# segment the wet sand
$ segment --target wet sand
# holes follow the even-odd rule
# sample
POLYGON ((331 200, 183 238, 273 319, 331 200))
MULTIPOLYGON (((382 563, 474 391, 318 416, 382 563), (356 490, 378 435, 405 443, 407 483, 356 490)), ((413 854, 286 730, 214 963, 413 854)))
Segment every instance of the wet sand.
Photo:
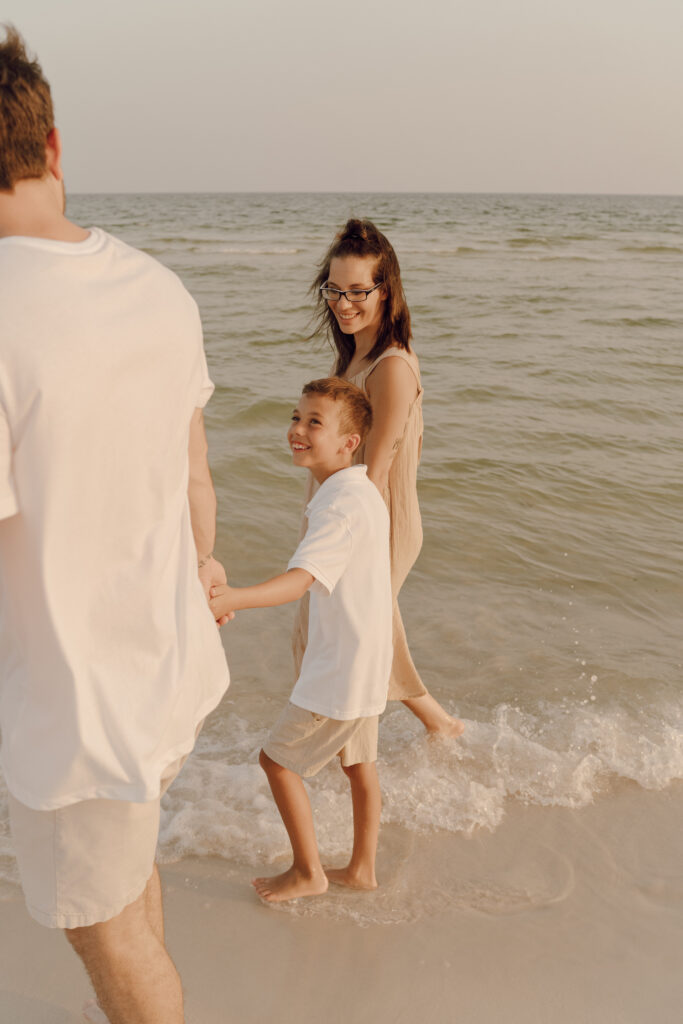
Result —
MULTIPOLYGON (((387 829, 378 864, 385 890, 376 897, 335 891, 328 897, 275 909, 261 905, 249 886, 250 872, 216 859, 191 859, 163 868, 169 946, 185 983, 188 1024, 260 1024, 264 1021, 394 1024, 467 1022, 471 1024, 678 1024, 683 996, 683 816, 683 783, 655 793, 626 783, 581 811, 511 805, 497 832, 479 831, 472 839, 439 833, 409 837, 387 829), (379 919, 388 920, 392 899, 401 909, 402 924, 367 924, 375 897, 379 919), (440 864, 442 878, 427 884, 440 864)), ((0 1020, 5 1024, 73 1024, 89 991, 85 976, 62 936, 32 923, 18 895, 0 903, 0 1020)))

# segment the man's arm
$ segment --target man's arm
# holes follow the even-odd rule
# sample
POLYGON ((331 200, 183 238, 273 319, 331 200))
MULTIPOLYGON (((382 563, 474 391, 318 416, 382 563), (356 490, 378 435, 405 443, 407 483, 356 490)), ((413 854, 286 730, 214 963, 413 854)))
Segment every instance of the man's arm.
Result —
POLYGON ((192 529, 198 556, 198 574, 208 600, 211 585, 226 583, 225 569, 213 556, 216 531, 216 516, 217 502, 208 462, 208 448, 202 408, 196 408, 191 419, 188 451, 189 463, 188 496, 192 529))
POLYGON ((220 621, 230 614, 243 609, 269 607, 285 604, 300 599, 315 581, 313 575, 301 568, 293 568, 265 582, 250 586, 237 588, 226 585, 218 585, 211 588, 210 606, 216 619, 220 621))

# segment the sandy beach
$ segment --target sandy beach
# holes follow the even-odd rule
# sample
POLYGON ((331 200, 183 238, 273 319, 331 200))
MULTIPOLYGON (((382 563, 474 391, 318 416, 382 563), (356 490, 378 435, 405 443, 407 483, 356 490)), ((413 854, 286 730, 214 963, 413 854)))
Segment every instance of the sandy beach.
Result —
MULTIPOLYGON (((160 841, 169 944, 186 986, 188 1024, 414 1024, 679 1024, 683 994, 683 769, 681 756, 679 496, 674 488, 680 453, 680 292, 667 284, 681 263, 671 238, 683 222, 683 201, 632 197, 448 196, 383 195, 362 200, 378 222, 397 226, 425 384, 426 434, 419 484, 426 543, 400 597, 413 657, 431 693, 468 725, 458 744, 433 745, 403 708, 388 707, 381 724, 380 771, 384 808, 378 863, 380 890, 371 896, 331 890, 325 897, 275 909, 261 905, 248 882, 284 868, 288 841, 258 762, 258 752, 291 687, 290 608, 246 613, 223 635, 234 684, 204 728, 192 758, 164 800, 160 841)), ((216 392, 207 415, 219 509, 219 552, 237 585, 280 572, 296 544, 303 485, 284 448, 283 433, 302 382, 326 371, 330 358, 305 340, 305 289, 332 224, 348 215, 348 196, 269 196, 96 196, 76 198, 78 221, 100 224, 144 247, 177 271, 199 301, 216 392), (269 281, 270 311, 290 311, 263 319, 263 281, 269 281)), ((90 989, 64 937, 31 923, 19 895, 0 780, 0 1024, 75 1024, 90 989)), ((338 866, 349 846, 351 819, 346 780, 333 765, 309 785, 323 858, 338 866)))
MULTIPOLYGON (((396 1024, 466 1022, 473 1024, 678 1024, 683 995, 683 891, 680 868, 683 857, 683 783, 650 793, 634 784, 622 783, 584 810, 530 807, 511 802, 497 831, 480 830, 471 838, 437 833, 417 835, 390 828, 384 829, 378 865, 383 888, 372 896, 333 891, 327 896, 274 909, 260 904, 249 885, 249 872, 216 858, 186 860, 164 867, 168 943, 185 983, 188 1024, 256 1024, 261 1021, 396 1024), (374 900, 373 916, 389 921, 392 902, 403 905, 402 923, 363 925, 363 908, 374 900), (431 876, 430 865, 449 865, 440 879, 431 876)), ((0 1020, 5 1024, 70 1024, 80 1020, 79 1009, 89 992, 86 978, 62 936, 32 923, 18 894, 0 903, 0 1020)))
MULTIPOLYGON (((39 926, 26 911, 10 827, 9 792, 32 807, 57 808, 97 796, 155 802, 160 773, 194 741, 194 749, 162 800, 156 854, 162 878, 167 947, 184 985, 186 1024, 683 1024, 683 648, 681 644, 683 368, 683 146, 677 124, 683 3, 497 4, 432 2, 408 19, 389 2, 343 11, 313 3, 105 5, 8 0, 0 35, 0 1024, 80 1024, 94 991, 64 933, 39 926), (328 419, 295 415, 306 383, 334 372, 365 386, 374 414, 363 458, 390 511, 392 572, 411 657, 394 629, 394 699, 380 716, 378 770, 382 801, 376 892, 333 886, 322 895, 269 905, 258 898, 252 879, 284 872, 306 828, 301 802, 259 751, 295 768, 267 739, 290 695, 307 715, 349 718, 382 710, 382 604, 387 600, 383 499, 364 481, 375 533, 354 530, 334 498, 306 507, 306 475, 323 484, 348 461, 328 419), (300 584, 272 585, 218 634, 201 595, 220 579, 240 588, 275 578, 294 560, 323 586, 302 672, 291 660, 294 607, 266 607, 300 584), (456 738, 421 691, 412 662, 429 695, 466 726, 456 738), (292 558, 305 526, 317 549, 292 558), (397 355, 376 372, 374 355, 397 355)), ((334 759, 306 782, 323 867, 339 869, 375 836, 378 802, 365 751, 350 782, 334 759)), ((124 934, 141 991, 147 980, 163 1024, 180 1016, 177 979, 144 927, 124 934)), ((106 859, 86 829, 44 840, 36 823, 35 842, 53 848, 57 903, 89 885, 69 858, 106 859)), ((143 810, 107 836, 120 867, 142 850, 143 810)), ((135 896, 152 867, 153 833, 135 889, 124 871, 125 892, 135 896)), ((101 992, 112 982, 106 941, 94 974, 101 992)), ((105 916, 121 903, 108 889, 92 915, 105 916)), ((361 426, 341 417, 341 436, 361 426)))

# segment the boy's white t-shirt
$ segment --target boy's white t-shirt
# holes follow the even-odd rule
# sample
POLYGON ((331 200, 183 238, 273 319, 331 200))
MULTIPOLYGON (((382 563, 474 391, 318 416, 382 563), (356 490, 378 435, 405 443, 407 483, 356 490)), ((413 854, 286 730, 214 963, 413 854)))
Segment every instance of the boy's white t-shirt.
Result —
POLYGON ((320 487, 306 509, 308 521, 306 532, 287 568, 303 568, 316 578, 310 591, 308 638, 299 676, 291 696, 292 704, 339 721, 378 715, 385 709, 393 654, 388 511, 379 491, 367 477, 367 466, 356 465, 334 473, 320 487))
POLYGON ((175 275, 153 259, 96 228, 81 243, 14 237, 0 239, 0 763, 10 790, 18 800, 36 809, 48 809, 95 797, 145 802, 158 796, 160 775, 171 762, 192 749, 197 724, 219 701, 229 682, 223 648, 199 580, 187 495, 189 426, 194 409, 204 405, 214 388, 208 377, 197 306, 175 275))

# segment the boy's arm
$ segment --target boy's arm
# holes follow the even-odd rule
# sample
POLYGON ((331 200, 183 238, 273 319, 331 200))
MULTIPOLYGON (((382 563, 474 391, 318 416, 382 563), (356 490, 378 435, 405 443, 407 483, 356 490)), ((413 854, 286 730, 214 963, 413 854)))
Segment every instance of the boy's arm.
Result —
POLYGON ((244 609, 277 606, 300 599, 313 583, 315 578, 312 574, 301 568, 293 568, 265 582, 245 587, 236 588, 226 584, 211 587, 210 607, 217 621, 233 612, 244 609))

